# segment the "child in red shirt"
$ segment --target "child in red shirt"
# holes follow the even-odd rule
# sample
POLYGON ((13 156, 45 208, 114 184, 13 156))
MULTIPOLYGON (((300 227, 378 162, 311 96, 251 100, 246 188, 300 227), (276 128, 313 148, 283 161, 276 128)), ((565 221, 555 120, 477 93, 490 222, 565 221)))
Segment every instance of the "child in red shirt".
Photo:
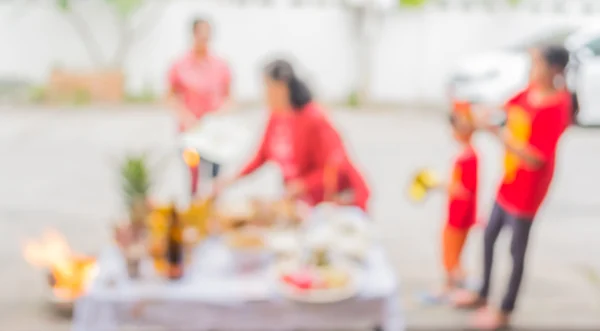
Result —
POLYGON ((474 130, 469 104, 463 103, 456 103, 450 118, 454 138, 460 144, 461 148, 453 163, 451 178, 445 187, 447 189, 448 197, 447 217, 442 234, 442 257, 445 273, 445 283, 440 293, 427 300, 436 302, 444 301, 451 292, 462 285, 465 279, 464 271, 461 266, 461 255, 470 230, 476 222, 477 190, 478 184, 478 157, 471 144, 471 140, 474 130))
POLYGON ((478 184, 478 157, 471 143, 471 139, 474 131, 469 104, 457 104, 451 117, 454 138, 461 146, 461 150, 455 159, 450 182, 448 186, 448 210, 447 223, 443 232, 443 257, 447 278, 446 289, 453 289, 464 281, 464 274, 460 264, 460 259, 469 231, 476 221, 477 190, 478 184))
POLYGON ((510 100, 506 106, 507 116, 506 128, 502 129, 484 122, 480 127, 493 133, 505 147, 504 173, 496 199, 484 237, 484 262, 482 286, 477 293, 461 293, 455 297, 455 304, 462 308, 472 308, 483 307, 475 317, 474 325, 477 330, 494 330, 508 326, 511 314, 515 307, 525 267, 525 258, 530 231, 537 212, 547 193, 553 178, 558 144, 562 135, 570 123, 571 113, 571 96, 564 84, 564 72, 569 60, 569 52, 562 46, 548 46, 532 50, 532 66, 530 76, 530 86, 510 100), (486 306, 489 293, 495 243, 501 231, 504 227, 510 227, 512 231, 510 254, 512 258, 512 269, 506 293, 499 308, 486 306))

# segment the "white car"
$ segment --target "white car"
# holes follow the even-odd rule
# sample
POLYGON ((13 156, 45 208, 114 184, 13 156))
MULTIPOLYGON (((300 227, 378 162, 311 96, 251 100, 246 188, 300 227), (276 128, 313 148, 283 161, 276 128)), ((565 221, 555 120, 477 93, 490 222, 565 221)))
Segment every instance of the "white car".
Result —
POLYGON ((507 48, 478 55, 468 58, 461 62, 451 76, 448 86, 450 100, 461 100, 493 107, 499 107, 505 103, 507 99, 526 86, 529 74, 530 60, 527 51, 531 46, 550 44, 562 44, 571 54, 571 60, 567 69, 567 85, 572 92, 576 106, 574 108, 576 122, 581 125, 586 126, 600 125, 600 68, 600 26, 594 27, 565 27, 552 29, 529 40, 507 48))

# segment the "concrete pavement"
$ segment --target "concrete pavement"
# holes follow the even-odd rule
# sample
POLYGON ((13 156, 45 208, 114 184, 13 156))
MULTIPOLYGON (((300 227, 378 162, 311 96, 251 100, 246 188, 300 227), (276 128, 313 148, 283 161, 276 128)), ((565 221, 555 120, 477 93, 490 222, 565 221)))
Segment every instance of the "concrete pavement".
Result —
MULTIPOLYGON (((47 227, 57 228, 66 235, 74 248, 87 252, 96 252, 109 238, 109 224, 121 216, 116 166, 119 156, 130 150, 153 150, 157 157, 172 150, 176 143, 172 122, 167 114, 159 111, 131 111, 117 112, 61 110, 0 111, 0 260, 4 267, 0 279, 0 330, 64 330, 68 322, 58 320, 47 313, 43 304, 44 287, 41 276, 24 262, 20 253, 20 240, 40 234, 47 227)), ((446 171, 455 148, 443 117, 433 113, 399 112, 372 113, 340 110, 332 115, 345 138, 355 160, 366 173, 374 191, 373 213, 381 229, 381 239, 389 251, 401 281, 403 301, 410 326, 415 328, 460 327, 465 326, 465 315, 445 308, 422 307, 414 299, 419 291, 435 287, 440 279, 438 240, 444 204, 442 196, 433 197, 421 206, 410 205, 405 196, 405 187, 413 171, 424 165, 446 171)), ((556 182, 534 228, 528 266, 516 321, 518 327, 600 328, 600 290, 587 282, 582 270, 585 265, 600 269, 600 131, 574 128, 569 131, 562 144, 556 182)), ((500 169, 500 147, 489 137, 482 135, 475 140, 482 157, 482 172, 481 214, 487 215, 500 169)), ((158 180, 156 196, 166 199, 183 194, 183 176, 173 153, 170 164, 158 180)), ((276 194, 276 173, 267 169, 242 184, 232 195, 276 194)), ((498 244, 493 299, 499 301, 506 284, 510 261, 506 236, 498 244)), ((481 232, 471 236, 465 262, 475 277, 479 274, 481 232)), ((248 111, 239 117, 258 133, 261 129, 261 112, 248 111)))

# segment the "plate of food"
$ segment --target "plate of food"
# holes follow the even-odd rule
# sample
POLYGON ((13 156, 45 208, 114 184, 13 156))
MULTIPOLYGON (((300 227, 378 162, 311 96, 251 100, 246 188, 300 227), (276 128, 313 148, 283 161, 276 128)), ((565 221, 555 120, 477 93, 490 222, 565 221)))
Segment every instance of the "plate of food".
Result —
POLYGON ((285 297, 294 301, 317 304, 338 302, 352 298, 359 292, 362 272, 358 268, 343 264, 338 264, 323 266, 309 265, 298 262, 289 261, 277 264, 273 268, 273 274, 279 292, 285 297))
POLYGON ((267 249, 264 234, 256 229, 249 228, 228 233, 224 238, 225 244, 229 249, 235 269, 240 271, 253 270, 263 266, 269 261, 270 257, 269 251, 267 249))

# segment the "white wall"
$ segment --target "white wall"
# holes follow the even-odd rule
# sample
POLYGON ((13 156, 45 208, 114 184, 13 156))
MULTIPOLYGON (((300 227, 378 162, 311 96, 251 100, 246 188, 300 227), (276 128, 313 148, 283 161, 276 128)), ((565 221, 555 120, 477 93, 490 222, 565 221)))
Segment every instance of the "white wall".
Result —
MULTIPOLYGON (((243 6, 219 1, 176 0, 168 6, 149 34, 137 42, 131 50, 125 67, 130 91, 139 91, 147 87, 159 92, 164 90, 164 75, 171 61, 185 50, 189 41, 189 25, 193 15, 208 14, 216 24, 214 50, 229 61, 235 76, 234 92, 240 100, 255 100, 260 98, 261 88, 260 72, 261 64, 273 54, 292 55, 305 69, 305 73, 323 99, 344 100, 357 84, 358 74, 356 50, 358 38, 355 17, 351 11, 337 4, 294 6, 274 3, 267 5, 251 1, 243 6)), ((444 93, 444 82, 454 63, 464 55, 505 45, 518 38, 554 24, 573 22, 583 23, 597 21, 597 16, 583 14, 579 11, 569 14, 535 13, 525 10, 488 12, 480 8, 472 11, 430 8, 425 10, 409 11, 392 10, 381 16, 373 46, 372 59, 371 94, 374 102, 389 103, 442 102, 444 93)), ((38 83, 44 83, 53 65, 74 68, 89 68, 91 63, 79 38, 62 13, 55 10, 51 3, 29 7, 0 4, 0 77, 23 77, 38 83)), ((109 11, 89 0, 80 9, 91 26, 106 55, 114 52, 118 38, 109 11)))

